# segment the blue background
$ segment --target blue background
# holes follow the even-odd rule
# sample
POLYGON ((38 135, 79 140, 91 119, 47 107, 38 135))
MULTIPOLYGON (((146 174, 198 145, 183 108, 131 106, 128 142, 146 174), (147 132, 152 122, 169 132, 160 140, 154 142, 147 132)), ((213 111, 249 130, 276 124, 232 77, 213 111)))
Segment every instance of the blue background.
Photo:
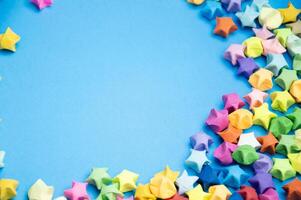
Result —
MULTIPOLYGON (((245 79, 236 76, 236 70, 222 58, 224 50, 232 43, 239 43, 251 35, 251 31, 241 29, 226 40, 212 34, 214 23, 206 20, 199 15, 200 8, 191 6, 182 0, 147 1, 137 0, 99 0, 81 1, 67 0, 54 2, 53 6, 40 12, 26 0, 0 0, 0 31, 2 32, 9 26, 22 37, 16 53, 2 52, 0 56, 2 82, 0 82, 1 104, 0 114, 2 118, 0 147, 8 153, 5 159, 6 166, 0 173, 1 177, 18 179, 20 183, 17 199, 24 199, 30 186, 39 178, 55 187, 55 196, 61 195, 64 189, 69 188, 72 180, 84 181, 92 167, 108 166, 112 177, 125 168, 132 170, 140 174, 139 182, 146 183, 154 173, 164 168, 168 163, 173 169, 182 170, 184 161, 189 153, 189 136, 202 129, 210 108, 222 108, 221 95, 227 93, 236 92, 242 96, 250 91, 250 87, 245 79)), ((272 1, 274 6, 285 7, 288 1, 272 1)), ((96 192, 90 187, 89 191, 95 198, 96 192)), ((301 3, 295 0, 295 5, 301 8, 301 3)))

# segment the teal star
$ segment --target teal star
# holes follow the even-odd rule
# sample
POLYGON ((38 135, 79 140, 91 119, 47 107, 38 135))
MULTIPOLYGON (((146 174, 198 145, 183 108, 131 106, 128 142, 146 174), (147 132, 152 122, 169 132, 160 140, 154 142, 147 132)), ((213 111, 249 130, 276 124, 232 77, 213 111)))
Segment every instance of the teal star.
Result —
POLYGON ((255 19, 259 16, 259 13, 253 8, 249 6, 247 6, 244 12, 240 12, 236 13, 236 15, 239 19, 243 27, 256 27, 255 19))
POLYGON ((296 153, 300 151, 301 150, 299 146, 298 146, 296 142, 296 138, 295 135, 281 135, 278 145, 276 147, 276 152, 280 154, 286 155, 292 153, 296 153))
POLYGON ((290 70, 286 68, 283 68, 280 73, 280 74, 275 80, 275 81, 281 88, 285 90, 289 90, 293 81, 298 80, 297 71, 295 70, 290 70))
POLYGON ((301 129, 301 109, 297 107, 296 107, 293 112, 287 115, 287 119, 288 117, 293 123, 293 130, 300 129, 301 129))
POLYGON ((226 174, 226 175, 223 180, 223 183, 227 186, 235 188, 239 188, 248 178, 248 174, 243 170, 238 166, 240 165, 231 165, 233 166, 226 167, 225 170, 223 170, 226 174))
POLYGON ((106 168, 93 168, 87 180, 88 183, 91 184, 95 185, 99 191, 104 185, 107 185, 111 183, 112 179, 108 173, 107 174, 108 169, 106 168))
POLYGON ((281 54, 268 54, 267 57, 267 64, 266 69, 271 70, 269 71, 273 72, 274 76, 278 76, 278 75, 280 71, 283 67, 287 67, 288 65, 288 64, 285 59, 283 55, 281 54))
POLYGON ((206 154, 206 150, 200 151, 192 149, 191 148, 191 153, 190 155, 185 162, 186 165, 195 171, 195 172, 200 173, 202 168, 204 164, 209 162, 209 161, 206 154))
POLYGON ((260 11, 262 7, 271 7, 269 3, 269 0, 253 0, 252 4, 251 5, 251 6, 259 11, 260 11))

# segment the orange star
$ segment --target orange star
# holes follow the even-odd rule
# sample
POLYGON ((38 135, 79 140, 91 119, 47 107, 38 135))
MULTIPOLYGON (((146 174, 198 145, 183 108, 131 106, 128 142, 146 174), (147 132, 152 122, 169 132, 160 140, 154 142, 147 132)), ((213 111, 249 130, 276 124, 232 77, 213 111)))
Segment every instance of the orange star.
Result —
POLYGON ((263 136, 259 137, 257 137, 257 139, 261 144, 262 145, 260 151, 263 152, 267 152, 271 154, 275 154, 275 147, 277 143, 278 145, 278 141, 270 131, 268 134, 268 135, 263 136))
POLYGON ((231 125, 229 125, 228 128, 223 131, 219 132, 218 133, 221 138, 226 142, 235 143, 235 145, 238 141, 238 139, 242 133, 242 130, 236 128, 231 125))
POLYGON ((214 33, 223 37, 226 37, 231 33, 237 30, 238 28, 234 22, 233 21, 231 17, 217 17, 216 20, 216 26, 214 30, 214 33))
POLYGON ((294 180, 287 184, 282 187, 286 192, 287 194, 287 198, 285 199, 290 200, 294 200, 301 199, 301 181, 297 178, 294 179, 294 180))

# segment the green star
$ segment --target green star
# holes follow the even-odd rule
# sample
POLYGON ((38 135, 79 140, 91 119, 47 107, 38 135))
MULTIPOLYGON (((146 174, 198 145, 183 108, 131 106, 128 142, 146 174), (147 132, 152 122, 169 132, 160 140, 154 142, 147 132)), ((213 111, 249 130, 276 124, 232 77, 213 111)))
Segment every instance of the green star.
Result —
POLYGON ((293 63, 293 69, 296 70, 300 75, 301 73, 301 54, 298 54, 294 56, 293 63))
POLYGON ((296 172, 291 165, 289 159, 273 158, 274 164, 270 172, 272 175, 274 177, 283 181, 290 178, 295 176, 296 174, 296 172))
POLYGON ((116 182, 115 184, 107 185, 103 185, 102 189, 99 195, 96 200, 116 200, 116 196, 118 195, 123 196, 123 195, 118 189, 118 185, 116 182))
POLYGON ((281 137, 277 146, 276 147, 276 152, 281 154, 286 155, 292 153, 296 153, 300 151, 301 150, 299 146, 298 146, 296 142, 296 138, 295 135, 281 135, 281 137))
POLYGON ((108 169, 106 168, 93 168, 87 180, 88 183, 96 186, 99 191, 103 186, 111 183, 112 179, 108 173, 107 174, 108 169))
POLYGON ((286 68, 283 68, 281 71, 280 75, 275 79, 275 81, 281 88, 285 90, 289 90, 291 85, 294 82, 292 81, 298 80, 297 71, 295 70, 290 70, 286 68))
POLYGON ((277 117, 272 119, 270 124, 269 131, 273 133, 274 136, 278 138, 283 134, 287 135, 292 128, 293 124, 293 122, 291 120, 284 116, 280 116, 282 117, 277 117))
POLYGON ((297 107, 296 107, 293 112, 287 115, 287 119, 288 117, 293 123, 293 130, 300 129, 301 129, 301 109, 297 107))
POLYGON ((276 37, 279 41, 283 47, 286 47, 286 44, 288 36, 291 36, 289 35, 293 34, 290 28, 279 28, 281 29, 277 29, 273 32, 276 34, 276 37))

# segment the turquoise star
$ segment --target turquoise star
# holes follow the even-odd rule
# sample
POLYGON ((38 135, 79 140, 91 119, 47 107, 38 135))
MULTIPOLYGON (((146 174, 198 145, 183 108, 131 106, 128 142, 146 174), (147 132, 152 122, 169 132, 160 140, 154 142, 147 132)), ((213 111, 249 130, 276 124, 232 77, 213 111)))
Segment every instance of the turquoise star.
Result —
POLYGON ((269 0, 253 0, 252 4, 251 5, 251 6, 259 11, 260 11, 262 7, 271 7, 269 3, 269 0))
POLYGON ((205 6, 201 11, 202 16, 203 16, 209 20, 214 19, 217 17, 223 16, 224 14, 224 13, 221 2, 215 1, 207 1, 205 6))
POLYGON ((268 54, 267 57, 267 64, 266 69, 270 70, 274 75, 274 76, 278 76, 280 71, 283 67, 287 67, 288 65, 288 64, 285 59, 283 55, 281 54, 268 54))
POLYGON ((191 148, 191 153, 190 155, 185 162, 186 165, 195 171, 195 172, 200 173, 202 168, 204 164, 209 162, 209 161, 206 154, 206 150, 200 151, 192 149, 191 148))
POLYGON ((226 167, 225 172, 226 170, 226 175, 223 180, 223 183, 227 186, 229 186, 235 188, 239 188, 248 178, 248 174, 237 165, 231 165, 233 166, 226 167))
POLYGON ((253 8, 249 6, 247 6, 244 12, 238 12, 236 15, 239 19, 243 27, 256 27, 255 19, 259 16, 259 13, 253 8))

